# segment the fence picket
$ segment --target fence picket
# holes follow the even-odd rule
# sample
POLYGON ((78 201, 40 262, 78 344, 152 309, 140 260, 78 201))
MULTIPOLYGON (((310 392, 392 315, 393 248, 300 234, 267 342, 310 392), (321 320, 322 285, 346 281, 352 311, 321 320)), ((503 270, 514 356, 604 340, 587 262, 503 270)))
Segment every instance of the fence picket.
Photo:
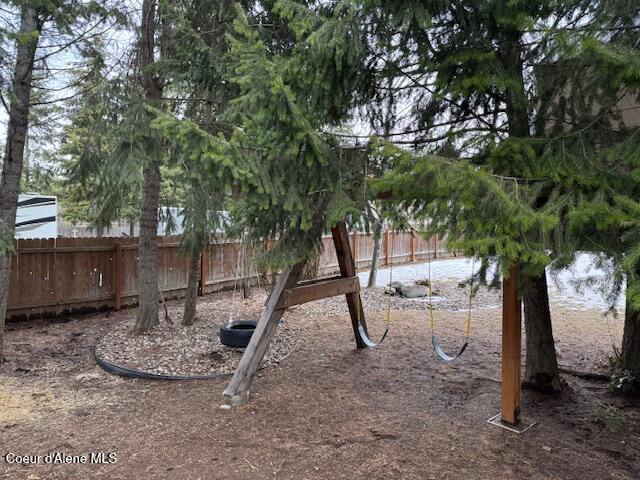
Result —
MULTIPOLYGON (((137 237, 103 237, 99 238, 72 238, 16 240, 11 273, 7 314, 9 318, 59 314, 76 311, 84 311, 131 306, 137 303, 137 237)), ((202 255, 202 277, 199 290, 203 295, 232 285, 240 253, 240 245, 218 237, 211 243, 202 255)), ((397 264, 449 255, 435 239, 426 240, 413 232, 391 232, 387 230, 382 235, 383 245, 380 264, 397 264)), ((181 298, 186 288, 188 269, 188 259, 179 257, 180 236, 160 237, 158 245, 159 284, 166 298, 181 298)), ((370 266, 373 241, 372 234, 354 233, 351 237, 354 252, 358 254, 358 267, 362 269, 370 266)), ((324 248, 319 260, 319 276, 325 276, 338 272, 338 265, 331 236, 322 239, 324 248)), ((264 246, 270 248, 274 242, 269 240, 264 246)))

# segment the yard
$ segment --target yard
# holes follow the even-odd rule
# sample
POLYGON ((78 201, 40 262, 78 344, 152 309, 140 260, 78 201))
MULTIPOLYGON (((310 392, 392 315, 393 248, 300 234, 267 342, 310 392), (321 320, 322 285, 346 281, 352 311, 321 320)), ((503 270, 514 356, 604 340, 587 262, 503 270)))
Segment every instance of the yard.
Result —
POLYGON ((0 313, 0 479, 293 479, 640 479, 640 1, 482 1, 419 2, 339 0, 301 1, 20 0, 0 6, 0 313))
MULTIPOLYGON (((523 389, 523 416, 538 423, 521 436, 485 423, 500 410, 500 312, 497 294, 490 293, 474 312, 473 335, 467 352, 453 364, 441 363, 433 353, 424 303, 395 304, 390 337, 376 349, 356 350, 344 298, 327 299, 295 308, 285 314, 285 323, 299 326, 297 347, 279 366, 262 370, 254 383, 250 402, 230 410, 220 408, 222 393, 230 378, 204 381, 173 382, 127 379, 107 373, 94 364, 93 349, 99 339, 116 324, 131 320, 134 310, 9 324, 6 339, 9 362, 0 368, 0 428, 3 453, 45 456, 49 452, 78 455, 96 452, 115 453, 115 463, 18 465, 1 462, 0 478, 51 479, 105 478, 112 479, 246 479, 250 478, 439 479, 531 478, 536 479, 634 479, 640 471, 640 408, 636 401, 608 394, 606 381, 567 374, 564 394, 551 398, 523 389), (609 405, 623 421, 615 434, 608 430, 602 420, 603 405, 609 405)), ((606 373, 612 343, 622 331, 622 318, 603 319, 595 308, 567 308, 554 301, 552 311, 560 367, 581 372, 606 373)), ((462 334, 464 313, 444 306, 435 311, 446 346, 452 350, 462 334)), ((200 322, 226 318, 232 293, 226 292, 203 297, 198 305, 200 322)), ((374 335, 382 333, 384 308, 369 301, 368 322, 374 335)), ((262 295, 241 303, 238 308, 254 315, 261 311, 262 295)), ((177 315, 182 305, 170 301, 169 312, 177 315)))

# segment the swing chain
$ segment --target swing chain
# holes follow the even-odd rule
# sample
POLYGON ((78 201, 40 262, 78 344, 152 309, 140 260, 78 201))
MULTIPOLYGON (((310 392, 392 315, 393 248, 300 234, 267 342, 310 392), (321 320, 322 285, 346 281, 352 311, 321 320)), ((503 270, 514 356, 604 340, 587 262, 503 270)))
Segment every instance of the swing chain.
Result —
MULTIPOLYGON (((392 300, 391 295, 388 295, 388 299, 386 316, 385 323, 385 330, 380 340, 375 344, 371 341, 372 346, 379 345, 386 337, 389 331, 390 326, 393 320, 392 311, 392 300)), ((358 280, 356 289, 356 293, 357 305, 356 303, 358 325, 361 326, 362 314, 361 291, 360 283, 358 280)), ((391 252, 390 275, 390 284, 393 283, 393 246, 392 244, 391 252)), ((388 249, 388 242, 387 247, 388 249)))
POLYGON ((463 354, 467 347, 471 331, 471 318, 473 295, 473 284, 475 272, 475 257, 472 261, 469 299, 467 313, 465 338, 465 342, 457 353, 453 356, 446 354, 441 347, 436 331, 434 314, 433 313, 432 289, 431 266, 431 259, 428 263, 428 306, 432 335, 432 343, 435 351, 439 358, 446 362, 452 362, 463 354))

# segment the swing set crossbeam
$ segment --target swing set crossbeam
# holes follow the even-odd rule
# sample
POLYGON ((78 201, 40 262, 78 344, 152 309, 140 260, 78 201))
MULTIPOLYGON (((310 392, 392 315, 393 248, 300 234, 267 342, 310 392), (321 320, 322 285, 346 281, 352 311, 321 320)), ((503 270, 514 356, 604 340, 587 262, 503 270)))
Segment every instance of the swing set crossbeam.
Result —
POLYGON ((354 293, 359 291, 359 278, 354 276, 352 277, 335 277, 306 284, 301 285, 285 290, 282 296, 282 299, 277 308, 284 309, 294 306, 325 298, 354 293))

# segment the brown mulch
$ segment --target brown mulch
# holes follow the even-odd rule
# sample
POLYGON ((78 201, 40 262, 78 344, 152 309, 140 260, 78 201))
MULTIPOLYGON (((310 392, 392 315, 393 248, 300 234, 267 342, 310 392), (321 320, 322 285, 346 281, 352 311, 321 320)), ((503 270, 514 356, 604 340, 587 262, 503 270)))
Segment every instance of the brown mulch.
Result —
MULTIPOLYGON (((220 342, 219 333, 221 326, 233 320, 259 319, 265 296, 256 294, 253 298, 245 300, 222 298, 200 303, 196 322, 190 327, 181 327, 182 305, 173 304, 167 308, 170 323, 164 321, 143 335, 132 334, 136 314, 132 310, 124 320, 113 326, 111 330, 100 339, 96 346, 96 356, 102 360, 114 365, 139 372, 160 375, 203 376, 233 373, 243 353, 243 349, 227 347, 220 342)), ((296 322, 283 321, 279 326, 260 366, 264 368, 274 366, 287 357, 296 346, 299 328, 296 322)))
MULTIPOLYGON (((299 326, 298 347, 277 368, 263 369, 255 380, 249 404, 229 411, 218 408, 228 379, 177 383, 125 379, 105 373, 93 363, 92 350, 102 336, 131 317, 129 311, 9 324, 6 337, 8 362, 0 368, 0 479, 264 479, 268 478, 317 479, 640 479, 640 410, 639 401, 609 394, 606 383, 565 375, 565 393, 554 398, 523 390, 523 414, 539 423, 524 435, 516 435, 485 423, 500 409, 500 310, 491 307, 475 311, 472 342, 464 356, 451 365, 438 362, 430 347, 430 334, 423 309, 396 311, 390 337, 378 349, 356 350, 343 299, 330 308, 311 303, 288 312, 286 320, 299 326), (7 453, 43 455, 53 451, 77 456, 89 452, 115 452, 118 460, 114 464, 8 465, 3 458, 7 453), (618 433, 609 432, 597 417, 602 403, 613 405, 624 419, 618 433)), ((554 305, 554 330, 561 365, 577 370, 605 373, 612 340, 619 341, 622 319, 603 320, 596 311, 572 311, 554 305)), ((437 317, 446 349, 458 346, 464 326, 464 313, 440 310, 437 317)), ((382 332, 384 311, 370 306, 367 319, 373 336, 382 332)), ((230 298, 228 293, 204 297, 199 304, 202 313, 208 303, 230 298)))
MULTIPOLYGON (((97 358, 119 367, 143 373, 158 375, 203 376, 233 373, 243 353, 242 349, 230 348, 222 344, 219 339, 220 326, 230 321, 240 319, 259 319, 267 295, 256 289, 251 299, 242 299, 236 294, 220 296, 200 303, 197 323, 188 327, 181 327, 182 305, 178 303, 169 304, 166 311, 168 319, 162 314, 164 321, 143 335, 132 334, 135 321, 135 311, 131 310, 122 322, 115 324, 97 343, 95 350, 97 358)), ((344 297, 331 297, 314 303, 293 308, 285 315, 261 363, 261 369, 276 365, 290 354, 297 344, 300 321, 290 321, 300 315, 340 315, 346 310, 344 297)), ((363 303, 368 311, 386 311, 390 304, 394 312, 390 320, 405 310, 427 310, 429 303, 426 297, 410 299, 397 295, 389 297, 383 288, 362 290, 363 303)), ((456 282, 441 282, 432 301, 434 310, 461 311, 467 308, 469 290, 458 286, 456 282)), ((473 307, 479 309, 499 306, 499 292, 480 289, 473 300, 473 307)))

